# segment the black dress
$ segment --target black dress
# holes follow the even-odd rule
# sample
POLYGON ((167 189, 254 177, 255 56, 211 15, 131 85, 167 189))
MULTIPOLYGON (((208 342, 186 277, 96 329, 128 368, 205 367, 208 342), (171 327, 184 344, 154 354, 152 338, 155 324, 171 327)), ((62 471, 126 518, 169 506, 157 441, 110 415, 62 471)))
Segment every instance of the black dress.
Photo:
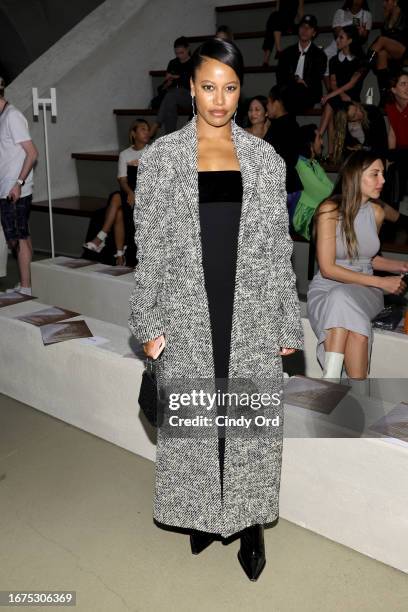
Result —
MULTIPOLYGON (((331 58, 329 64, 329 71, 330 75, 335 75, 337 87, 340 88, 348 83, 356 72, 361 72, 361 77, 352 88, 345 92, 351 99, 350 100, 359 102, 361 98, 361 94, 364 78, 364 65, 362 59, 355 57, 350 60, 345 57, 342 62, 339 60, 339 52, 335 57, 331 58)), ((336 111, 343 108, 344 104, 339 95, 328 100, 331 107, 336 111)))
MULTIPOLYGON (((198 173, 200 223, 201 229, 202 261, 209 308, 212 336, 215 376, 218 381, 217 389, 225 393, 227 386, 230 346, 238 240, 243 190, 240 171, 204 171, 198 173)), ((223 474, 225 443, 225 432, 219 427, 219 455, 221 490, 223 486, 223 474)), ((218 405, 216 414, 225 414, 222 407, 218 405)))

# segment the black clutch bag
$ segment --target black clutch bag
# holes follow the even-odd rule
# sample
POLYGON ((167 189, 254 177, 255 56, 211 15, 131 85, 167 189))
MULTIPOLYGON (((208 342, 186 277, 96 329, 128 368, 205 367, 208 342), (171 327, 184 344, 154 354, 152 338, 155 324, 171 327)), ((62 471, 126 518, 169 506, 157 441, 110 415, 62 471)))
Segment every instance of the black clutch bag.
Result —
POLYGON ((391 331, 395 329, 399 324, 403 316, 403 307, 399 306, 395 304, 391 304, 383 309, 372 321, 373 327, 385 330, 391 331))
POLYGON ((163 420, 163 407, 161 401, 156 375, 154 369, 154 362, 151 358, 147 358, 146 363, 146 367, 143 373, 142 378, 138 401, 140 407, 146 418, 153 427, 161 427, 163 420))

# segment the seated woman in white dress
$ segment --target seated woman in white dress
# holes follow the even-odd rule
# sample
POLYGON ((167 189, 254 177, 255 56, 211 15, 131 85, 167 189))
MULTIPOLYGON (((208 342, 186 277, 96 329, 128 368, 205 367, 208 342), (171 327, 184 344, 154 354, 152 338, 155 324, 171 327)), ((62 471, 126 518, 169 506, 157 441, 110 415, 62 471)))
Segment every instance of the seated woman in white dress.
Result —
POLYGON ((323 378, 340 379, 344 363, 349 380, 364 380, 367 376, 372 344, 372 319, 384 308, 383 293, 402 294, 408 289, 402 277, 408 270, 408 262, 388 259, 378 255, 380 247, 378 233, 384 218, 384 209, 375 201, 379 198, 384 182, 384 165, 372 152, 358 151, 350 156, 341 172, 342 196, 332 197, 321 204, 315 215, 316 249, 319 268, 309 287, 307 308, 311 326, 318 339, 317 358, 323 370, 323 378), (375 276, 373 270, 386 272, 386 276, 375 276))

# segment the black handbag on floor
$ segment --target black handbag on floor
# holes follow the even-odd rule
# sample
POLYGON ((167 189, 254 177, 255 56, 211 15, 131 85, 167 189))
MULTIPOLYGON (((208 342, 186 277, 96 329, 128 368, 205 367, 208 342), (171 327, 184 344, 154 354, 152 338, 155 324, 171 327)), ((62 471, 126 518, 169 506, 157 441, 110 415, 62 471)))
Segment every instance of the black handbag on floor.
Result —
POLYGON ((377 328, 390 331, 394 330, 399 324, 403 316, 403 307, 396 304, 391 304, 383 309, 373 320, 372 323, 374 328, 377 328))
POLYGON ((140 407, 150 424, 155 427, 161 427, 163 420, 163 407, 160 396, 156 375, 154 369, 154 360, 150 358, 146 358, 146 367, 143 373, 142 378, 138 401, 140 407))

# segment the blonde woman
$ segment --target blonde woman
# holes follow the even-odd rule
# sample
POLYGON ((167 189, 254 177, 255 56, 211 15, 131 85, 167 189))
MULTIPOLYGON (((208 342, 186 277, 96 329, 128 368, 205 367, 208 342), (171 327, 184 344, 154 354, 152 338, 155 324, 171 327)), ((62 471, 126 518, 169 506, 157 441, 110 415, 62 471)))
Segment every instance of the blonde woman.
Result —
POLYGON ((336 164, 340 164, 352 151, 362 149, 376 151, 378 156, 383 157, 387 150, 387 130, 383 114, 378 107, 371 105, 364 105, 358 102, 344 102, 344 107, 337 112, 335 116, 335 127, 333 161, 336 164))

